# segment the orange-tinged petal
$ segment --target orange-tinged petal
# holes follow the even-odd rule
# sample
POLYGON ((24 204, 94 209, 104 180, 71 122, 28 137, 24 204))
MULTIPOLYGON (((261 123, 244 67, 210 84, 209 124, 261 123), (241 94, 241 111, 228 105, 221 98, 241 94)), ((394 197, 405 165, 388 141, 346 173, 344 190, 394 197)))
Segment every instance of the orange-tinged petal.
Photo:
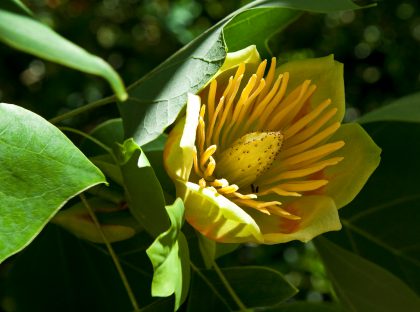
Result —
POLYGON ((337 209, 333 200, 326 196, 305 196, 284 204, 283 208, 293 214, 300 217, 300 220, 290 220, 274 215, 268 215, 254 211, 249 212, 260 228, 263 234, 265 244, 272 244, 283 243, 295 240, 299 240, 303 242, 307 242, 316 236, 329 231, 341 230, 341 224, 339 218, 337 209))
POLYGON ((338 131, 334 135, 330 140, 345 140, 346 144, 343 148, 331 155, 334 156, 343 156, 344 158, 338 165, 325 168, 324 170, 316 174, 316 178, 322 177, 330 182, 327 185, 320 189, 312 193, 330 196, 335 202, 338 209, 350 203, 360 191, 370 176, 379 165, 381 149, 375 143, 360 125, 354 123, 342 125, 338 131))
POLYGON ((205 236, 216 241, 226 243, 237 243, 248 242, 263 243, 262 235, 258 226, 249 214, 230 200, 209 188, 202 188, 198 185, 190 182, 185 183, 179 182, 176 183, 178 196, 182 197, 186 208, 185 213, 185 218, 191 225, 205 236))
POLYGON ((277 68, 277 74, 287 72, 289 72, 290 76, 288 89, 289 91, 293 90, 305 80, 309 80, 318 87, 310 100, 309 107, 304 108, 304 110, 310 111, 327 99, 332 101, 330 108, 335 107, 338 109, 337 113, 331 120, 329 124, 338 121, 342 122, 345 110, 344 85, 343 74, 343 64, 335 61, 333 55, 331 55, 324 57, 292 61, 282 65, 277 68))

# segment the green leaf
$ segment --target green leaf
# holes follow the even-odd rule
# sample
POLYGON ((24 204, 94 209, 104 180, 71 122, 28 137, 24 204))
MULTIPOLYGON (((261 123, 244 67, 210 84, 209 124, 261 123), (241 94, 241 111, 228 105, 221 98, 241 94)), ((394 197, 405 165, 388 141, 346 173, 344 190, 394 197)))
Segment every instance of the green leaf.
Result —
POLYGON ((77 148, 64 134, 41 117, 23 108, 9 104, 0 104, 0 175, 2 179, 0 187, 0 262, 21 250, 30 243, 46 224, 69 199, 94 185, 106 182, 103 175, 77 148))
POLYGON ((265 8, 249 10, 239 14, 232 19, 223 29, 225 44, 229 52, 230 51, 237 51, 250 45, 256 45, 258 50, 264 58, 268 58, 272 54, 268 45, 268 42, 272 35, 281 31, 300 16, 302 13, 296 10, 278 9, 271 8, 265 8), (244 32, 248 35, 243 36, 244 32))
MULTIPOLYGON (((80 240, 55 225, 48 225, 45 229, 28 248, 14 258, 9 270, 2 272, 2 283, 0 283, 0 311, 34 312, 64 311, 99 311, 104 312, 127 311, 133 311, 129 298, 110 256, 104 247, 80 240)), ((145 252, 148 241, 142 241, 141 235, 129 240, 112 244, 115 250, 135 296, 140 304, 147 307, 154 300, 150 294, 150 286, 152 279, 152 268, 145 252)))
POLYGON ((261 45, 257 47, 263 50, 267 39, 290 23, 300 11, 325 12, 360 8, 349 0, 320 0, 316 1, 306 0, 267 0, 265 1, 254 1, 233 13, 205 32, 176 53, 166 61, 128 88, 130 97, 127 102, 119 104, 120 113, 123 119, 126 137, 132 137, 140 145, 149 142, 161 134, 167 127, 173 123, 185 105, 188 92, 197 93, 209 81, 222 65, 226 54, 226 50, 232 51, 230 45, 235 49, 246 48, 250 43, 261 45), (245 33, 250 33, 250 37, 241 35, 246 28, 245 33), (271 7, 271 15, 266 7, 271 7))
POLYGON ((126 100, 127 94, 123 83, 120 77, 112 67, 102 59, 90 53, 61 36, 48 27, 27 14, 29 10, 20 2, 9 0, 3 0, 4 4, 0 4, 0 40, 14 48, 47 60, 84 72, 100 76, 108 81, 120 101, 126 100), (15 7, 19 7, 21 12, 17 10, 7 10, 12 5, 15 7))
POLYGON ((420 146, 417 142, 420 131, 420 124, 416 123, 377 122, 364 125, 366 130, 377 144, 383 150, 381 163, 357 197, 348 205, 340 210, 340 217, 343 227, 342 231, 327 234, 328 238, 343 247, 385 268, 401 279, 420 294, 420 249, 418 229, 418 220, 420 220, 420 207, 419 182, 420 163, 417 158, 420 153, 420 146))
POLYGON ((190 280, 190 269, 188 245, 185 237, 181 230, 184 218, 184 208, 182 200, 178 198, 172 206, 165 206, 171 221, 171 226, 167 231, 158 236, 152 245, 146 251, 153 265, 154 271, 152 286, 152 296, 156 297, 167 297, 175 293, 175 304, 174 308, 176 311, 185 300, 188 293, 190 280))
POLYGON ((120 168, 115 162, 115 160, 111 155, 107 154, 103 154, 94 157, 90 157, 90 159, 106 176, 110 178, 117 183, 122 186, 123 184, 123 179, 122 174, 120 168))
MULTIPOLYGON (((247 308, 263 307, 276 305, 292 297, 297 293, 297 289, 287 282, 281 273, 267 267, 249 266, 244 267, 236 267, 224 268, 221 270, 238 296, 247 308)), ((194 274, 192 279, 190 297, 188 303, 188 311, 231 311, 237 309, 237 306, 227 291, 216 272, 213 270, 201 270, 194 274)))
POLYGON ((153 169, 150 164, 145 154, 137 144, 132 139, 128 139, 116 149, 116 153, 120 161, 121 170, 126 191, 127 200, 132 214, 152 237, 156 237, 161 233, 165 231, 169 228, 169 221, 165 207, 165 200, 162 189, 153 169))
POLYGON ((356 121, 362 123, 368 123, 380 121, 387 121, 410 122, 420 122, 420 93, 416 93, 406 96, 395 101, 388 105, 382 107, 378 109, 364 115, 356 121))
POLYGON ((344 305, 349 311, 362 312, 371 312, 420 311, 420 299, 410 288, 399 279, 384 269, 356 255, 321 237, 315 240, 315 244, 322 258, 328 274, 331 279, 339 297, 344 305))

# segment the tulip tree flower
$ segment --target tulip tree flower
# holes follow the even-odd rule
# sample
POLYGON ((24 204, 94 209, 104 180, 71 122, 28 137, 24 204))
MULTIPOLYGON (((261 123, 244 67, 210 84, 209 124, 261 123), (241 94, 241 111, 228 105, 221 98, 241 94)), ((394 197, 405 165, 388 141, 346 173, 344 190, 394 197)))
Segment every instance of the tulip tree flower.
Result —
POLYGON ((277 67, 276 58, 272 59, 269 67, 266 60, 262 61, 254 45, 243 50, 228 54, 223 66, 203 90, 196 95, 189 94, 185 116, 179 119, 169 136, 164 153, 165 168, 176 185, 177 195, 185 201, 185 219, 203 235, 218 242, 233 243, 249 242, 271 244, 299 240, 305 242, 322 233, 341 229, 338 211, 355 197, 379 163, 380 150, 362 128, 356 124, 342 124, 345 108, 343 74, 343 66, 330 56, 321 58, 293 61, 277 67))

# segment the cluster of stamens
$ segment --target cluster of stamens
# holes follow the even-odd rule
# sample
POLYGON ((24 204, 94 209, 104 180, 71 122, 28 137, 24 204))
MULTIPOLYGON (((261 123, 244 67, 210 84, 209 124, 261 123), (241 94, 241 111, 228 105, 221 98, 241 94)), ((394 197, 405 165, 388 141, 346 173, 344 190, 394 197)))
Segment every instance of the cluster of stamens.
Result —
POLYGON ((199 121, 197 129, 197 138, 196 151, 194 157, 194 167, 195 173, 200 177, 198 184, 202 187, 208 187, 219 193, 228 197, 235 197, 241 199, 254 199, 258 197, 254 194, 247 194, 245 195, 238 192, 239 186, 235 184, 230 184, 226 178, 217 179, 214 175, 216 167, 216 162, 213 156, 217 150, 217 146, 213 144, 208 147, 204 150, 205 134, 205 125, 204 118, 206 105, 201 106, 199 121))
POLYGON ((199 185, 225 196, 240 206, 256 209, 262 213, 278 215, 291 220, 301 219, 281 207, 281 202, 255 200, 260 197, 271 194, 283 196, 301 196, 303 192, 312 192, 322 187, 329 182, 323 179, 310 179, 318 172, 341 161, 342 157, 323 158, 344 146, 344 141, 323 144, 340 126, 340 122, 329 122, 338 109, 325 110, 332 102, 328 99, 309 112, 304 112, 304 107, 310 99, 316 88, 308 79, 286 96, 286 91, 289 79, 289 73, 280 74, 274 82, 276 61, 274 57, 265 79, 264 73, 267 62, 263 61, 242 89, 241 84, 245 71, 245 65, 241 64, 234 75, 230 79, 222 94, 217 94, 217 81, 213 80, 210 85, 200 96, 207 99, 207 104, 201 105, 196 138, 196 149, 194 157, 194 171, 199 185))

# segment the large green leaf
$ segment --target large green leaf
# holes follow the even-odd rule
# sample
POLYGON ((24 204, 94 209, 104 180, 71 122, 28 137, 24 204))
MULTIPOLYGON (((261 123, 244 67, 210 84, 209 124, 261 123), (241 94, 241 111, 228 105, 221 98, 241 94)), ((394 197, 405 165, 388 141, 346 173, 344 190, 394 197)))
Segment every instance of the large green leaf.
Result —
POLYGON ((2 0, 0 6, 0 40, 14 48, 47 60, 85 72, 103 77, 108 81, 116 94, 119 100, 123 101, 128 97, 122 80, 112 67, 102 59, 90 53, 61 36, 45 25, 35 19, 28 14, 28 10, 20 1, 8 0, 2 0), (16 9, 10 10, 11 6, 16 9))
POLYGON ((360 312, 390 312, 401 311, 414 312, 420 310, 420 299, 410 288, 399 279, 387 271, 371 262, 368 261, 359 256, 344 249, 324 238, 318 238, 315 242, 317 248, 323 260, 324 265, 343 304, 349 311, 360 312))
POLYGON ((367 123, 379 121, 388 121, 411 122, 420 122, 420 92, 408 95, 380 108, 362 116, 362 117, 357 120, 357 122, 362 123, 367 123))
POLYGON ((171 227, 165 232, 158 236, 152 245, 146 251, 153 265, 154 271, 152 286, 152 295, 159 297, 167 297, 173 294, 175 295, 175 303, 174 308, 176 311, 185 300, 188 293, 190 280, 190 264, 187 240, 181 230, 184 219, 184 208, 182 200, 178 198, 173 205, 165 207, 171 220, 171 227))
POLYGON ((188 92, 196 93, 205 85, 218 70, 223 63, 227 50, 244 48, 250 44, 257 44, 260 50, 264 51, 267 39, 285 27, 294 19, 300 11, 327 12, 360 8, 349 0, 320 0, 316 1, 308 0, 261 0, 254 1, 233 13, 195 39, 151 72, 129 87, 129 100, 119 105, 124 124, 125 133, 126 137, 133 137, 138 144, 142 145, 152 140, 161 134, 164 129, 174 122, 186 102, 188 92), (248 36, 242 36, 244 32, 248 36))
POLYGON ((145 154, 137 144, 132 139, 128 139, 115 150, 120 161, 120 165, 126 191, 126 195, 130 210, 133 215, 151 236, 156 237, 169 228, 169 220, 165 208, 165 200, 161 186, 145 154))
POLYGON ((105 182, 104 176, 73 144, 69 139, 55 127, 39 116, 23 108, 9 104, 0 104, 0 175, 2 179, 0 186, 0 262, 27 246, 42 229, 45 225, 69 199, 94 185, 105 182))
MULTIPOLYGON (((290 298, 297 293, 297 289, 287 282, 280 272, 266 267, 248 266, 246 267, 233 267, 221 269, 223 273, 238 296, 243 302, 247 308, 265 307, 278 304, 290 298)), ((221 311, 230 311, 237 310, 237 306, 227 291, 221 280, 214 270, 201 270, 193 275, 190 297, 188 303, 188 311, 221 311)))
POLYGON ((340 210, 340 218, 343 225, 342 231, 327 234, 327 237, 347 249, 381 266, 400 278, 420 294, 420 250, 418 226, 420 218, 420 205, 419 182, 420 163, 418 159, 420 148, 418 141, 420 130, 420 123, 409 123, 386 122, 382 123, 369 123, 364 126, 373 139, 383 150, 381 163, 357 197, 347 206, 340 210))

